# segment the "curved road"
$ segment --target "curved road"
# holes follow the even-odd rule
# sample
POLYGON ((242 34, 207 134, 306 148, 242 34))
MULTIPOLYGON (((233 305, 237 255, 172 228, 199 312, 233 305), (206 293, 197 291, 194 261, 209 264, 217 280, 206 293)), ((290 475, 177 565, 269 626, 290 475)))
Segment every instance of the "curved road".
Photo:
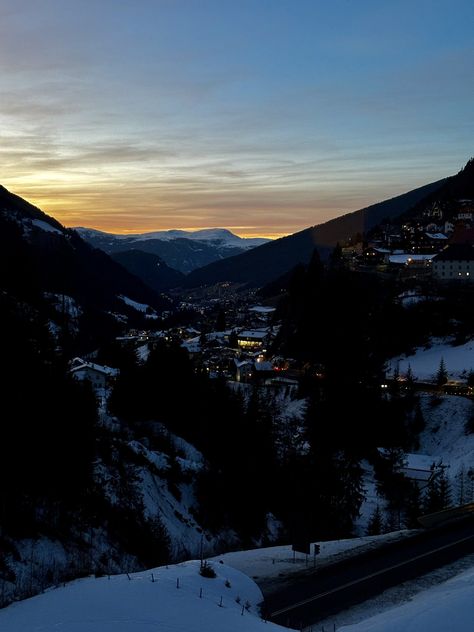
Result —
POLYGON ((286 587, 265 595, 265 606, 267 618, 276 623, 297 629, 316 623, 326 617, 381 592, 389 587, 414 578, 466 555, 474 552, 474 518, 470 517, 461 521, 419 533, 410 538, 385 545, 379 549, 362 554, 332 565, 309 571, 286 587))

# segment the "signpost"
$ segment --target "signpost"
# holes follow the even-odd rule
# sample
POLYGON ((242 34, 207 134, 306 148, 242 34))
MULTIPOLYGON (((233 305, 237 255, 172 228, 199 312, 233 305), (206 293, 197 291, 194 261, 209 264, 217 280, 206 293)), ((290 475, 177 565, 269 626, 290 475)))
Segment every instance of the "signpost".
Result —
POLYGON ((310 544, 309 540, 303 539, 299 539, 292 544, 293 555, 293 563, 297 562, 296 561, 296 552, 304 553, 306 557, 306 564, 307 562, 307 557, 310 553, 310 544))
POLYGON ((316 565, 316 557, 319 553, 320 555, 320 545, 315 543, 314 545, 313 562, 314 568, 316 565))

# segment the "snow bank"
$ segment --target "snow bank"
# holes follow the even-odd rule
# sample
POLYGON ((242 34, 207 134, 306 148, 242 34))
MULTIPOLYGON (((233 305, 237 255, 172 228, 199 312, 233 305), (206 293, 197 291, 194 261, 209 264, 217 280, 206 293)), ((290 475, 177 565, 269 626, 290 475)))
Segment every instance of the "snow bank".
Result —
POLYGON ((254 582, 237 570, 218 563, 213 566, 218 576, 212 580, 199 576, 199 562, 193 561, 169 567, 160 567, 141 573, 114 576, 82 579, 24 601, 12 605, 0 611, 0 629, 10 632, 30 632, 35 629, 44 632, 57 632, 62 629, 71 632, 157 632, 251 632, 284 630, 279 626, 265 622, 258 617, 258 605, 262 599, 262 594, 254 582))
POLYGON ((472 632, 474 623, 474 569, 471 569, 440 585, 414 596, 411 601, 390 609, 371 618, 354 625, 345 626, 339 629, 342 632, 445 632, 451 630, 458 632, 472 632))
POLYGON ((440 456, 444 464, 449 466, 448 476, 452 477, 460 466, 470 467, 474 465, 474 434, 466 435, 465 429, 466 423, 474 411, 474 405, 471 399, 463 397, 448 395, 443 395, 435 400, 437 405, 433 405, 431 396, 421 395, 420 401, 423 414, 426 423, 426 427, 420 435, 420 452, 430 456, 440 456))

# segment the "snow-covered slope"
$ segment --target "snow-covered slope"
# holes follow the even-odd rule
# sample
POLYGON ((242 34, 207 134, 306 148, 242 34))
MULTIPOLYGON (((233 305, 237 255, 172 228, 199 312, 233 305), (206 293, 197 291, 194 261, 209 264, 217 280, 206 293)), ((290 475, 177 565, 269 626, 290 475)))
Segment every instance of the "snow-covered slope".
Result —
POLYGON ((445 465, 450 465, 452 469, 464 462, 468 465, 474 466, 474 434, 466 435, 466 422, 474 412, 474 403, 470 398, 448 395, 442 395, 434 399, 428 395, 421 395, 421 405, 427 428, 420 434, 420 445, 419 452, 432 456, 441 456, 445 465))
MULTIPOLYGON (((57 632, 61 630, 69 632, 190 632, 258 632, 287 629, 261 620, 258 606, 262 599, 261 591, 250 578, 236 568, 244 566, 246 573, 256 571, 270 576, 275 566, 283 567, 270 562, 274 558, 286 567, 290 566, 290 551, 279 548, 271 550, 235 553, 210 562, 216 573, 216 578, 203 578, 199 573, 199 561, 193 561, 171 566, 164 566, 133 574, 84 578, 47 591, 42 594, 0 610, 0 629, 10 632, 57 632)), ((438 584, 422 583, 429 588, 416 593, 410 585, 384 593, 374 601, 356 607, 354 617, 347 611, 336 618, 340 632, 445 632, 450 629, 459 632, 472 632, 474 617, 474 569, 465 570, 470 558, 466 558, 466 563, 460 566, 463 570, 445 581, 446 573, 438 578, 438 584), (351 625, 342 625, 347 620, 359 622, 351 625)), ((326 543, 328 553, 343 553, 350 545, 350 541, 326 543)), ((370 538, 370 545, 375 544, 376 538, 370 538)), ((325 629, 332 629, 332 623, 327 624, 325 629)), ((356 547, 362 544, 356 539, 356 547)))
POLYGON ((79 580, 0 610, 0 629, 10 632, 32 632, 36 630, 43 632, 161 632, 258 632, 284 630, 279 626, 264 622, 258 615, 258 605, 262 600, 261 592, 253 581, 235 569, 221 564, 215 564, 216 578, 202 578, 199 573, 199 562, 194 561, 173 566, 156 568, 142 573, 79 580))
MULTIPOLYGON (((159 520, 168 534, 171 559, 176 561, 198 555, 202 544, 202 529, 192 514, 197 503, 194 491, 194 475, 201 470, 204 464, 204 458, 194 447, 181 438, 167 433, 163 427, 163 433, 167 435, 176 452, 176 457, 162 451, 149 450, 142 442, 135 440, 127 442, 121 449, 123 454, 129 455, 129 477, 133 482, 133 497, 138 501, 141 514, 140 519, 159 520), (171 468, 175 473, 170 481, 171 468)), ((114 505, 120 501, 121 485, 118 473, 122 465, 120 461, 108 465, 98 462, 96 466, 96 477, 106 498, 114 505)), ((222 549, 224 540, 230 544, 239 542, 234 533, 223 533, 213 537, 207 536, 204 540, 205 550, 210 551, 222 549)), ((113 434, 114 424, 118 424, 114 419, 104 415, 103 422, 113 434)))
POLYGON ((410 601, 389 609, 359 623, 339 628, 341 632, 444 632, 448 631, 463 632, 471 632, 474 628, 474 569, 470 569, 437 586, 431 588, 414 596, 410 601))
POLYGON ((443 359, 450 379, 464 379, 470 371, 474 369, 474 340, 471 340, 461 345, 453 346, 449 341, 441 340, 433 340, 431 346, 418 348, 414 354, 392 359, 390 363, 391 371, 398 367, 400 375, 406 375, 409 365, 415 379, 426 381, 434 381, 441 359, 443 359))
MULTIPOLYGON (((199 556, 201 549, 206 556, 239 544, 238 536, 233 531, 221 531, 211 535, 204 532, 194 515, 197 502, 194 485, 196 475, 205 464, 202 454, 183 439, 162 430, 161 449, 149 449, 150 439, 137 440, 129 437, 120 422, 101 410, 101 432, 108 447, 106 453, 95 460, 94 476, 97 486, 101 491, 101 502, 109 507, 108 513, 125 521, 124 514, 132 512, 138 526, 154 525, 155 533, 154 545, 166 547, 160 555, 163 561, 178 561, 199 556)), ((154 551, 141 551, 139 542, 118 538, 115 530, 105 520, 84 529, 80 520, 70 534, 61 536, 61 541, 55 540, 53 535, 39 533, 34 538, 16 539, 8 548, 4 540, 0 562, 7 572, 0 580, 0 606, 38 593, 52 585, 89 573, 112 573, 137 570, 158 562, 158 558, 149 557, 154 551)), ((156 437, 160 434, 160 425, 156 422, 154 430, 156 437)))

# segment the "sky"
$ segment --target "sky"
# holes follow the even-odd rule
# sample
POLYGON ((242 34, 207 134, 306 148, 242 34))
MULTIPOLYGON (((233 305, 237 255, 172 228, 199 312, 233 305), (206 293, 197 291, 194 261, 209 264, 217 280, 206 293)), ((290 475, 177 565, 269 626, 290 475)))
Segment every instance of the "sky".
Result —
POLYGON ((293 232, 458 172, 472 155, 474 96, 474 2, 468 0, 182 0, 1 0, 0 11, 0 183, 70 226, 86 226, 119 233, 178 228, 226 227, 243 236, 277 236, 293 232))

